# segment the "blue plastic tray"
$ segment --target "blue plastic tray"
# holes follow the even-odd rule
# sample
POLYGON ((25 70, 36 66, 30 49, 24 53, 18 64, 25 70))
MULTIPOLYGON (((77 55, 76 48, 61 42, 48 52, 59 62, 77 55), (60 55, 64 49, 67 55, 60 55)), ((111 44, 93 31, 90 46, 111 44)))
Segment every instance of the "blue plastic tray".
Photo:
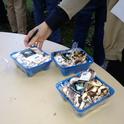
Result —
MULTIPOLYGON (((87 54, 87 62, 83 64, 79 64, 72 66, 66 67, 58 64, 54 57, 56 53, 65 53, 69 51, 70 49, 66 50, 56 51, 52 53, 51 54, 52 60, 54 61, 57 66, 57 68, 58 66, 60 70, 63 75, 66 76, 71 74, 75 74, 81 71, 84 71, 88 69, 93 62, 93 58, 87 54)), ((80 48, 77 49, 79 49, 85 53, 87 53, 85 51, 80 48)))
MULTIPOLYGON (((84 115, 90 111, 94 109, 98 106, 102 104, 112 96, 115 94, 115 90, 110 86, 98 77, 96 75, 95 79, 97 79, 103 83, 103 84, 109 88, 109 91, 110 95, 106 96, 105 96, 101 99, 94 103, 93 103, 87 107, 82 109, 83 110, 81 110, 74 105, 73 102, 60 90, 62 89, 61 84, 65 84, 63 85, 69 84, 67 83, 72 77, 66 79, 56 84, 56 89, 57 89, 64 100, 69 102, 73 109, 76 111, 77 115, 81 116, 84 115)), ((80 75, 80 73, 76 74, 79 75, 80 75)))
MULTIPOLYGON (((37 73, 37 72, 47 70, 49 68, 50 64, 52 61, 52 59, 49 60, 49 61, 42 64, 40 64, 37 66, 29 68, 27 68, 20 64, 13 56, 15 54, 19 52, 14 52, 10 54, 11 57, 19 68, 23 71, 30 77, 37 73)), ((47 56, 48 54, 44 52, 47 56)))

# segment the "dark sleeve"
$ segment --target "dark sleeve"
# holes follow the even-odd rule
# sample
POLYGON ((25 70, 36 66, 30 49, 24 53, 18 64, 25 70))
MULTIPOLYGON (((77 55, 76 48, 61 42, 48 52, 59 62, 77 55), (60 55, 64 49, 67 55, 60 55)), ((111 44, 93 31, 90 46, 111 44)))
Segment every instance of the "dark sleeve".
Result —
POLYGON ((64 10, 58 6, 57 6, 46 19, 45 21, 51 29, 53 31, 54 31, 58 28, 63 24, 64 24, 64 23, 69 21, 69 17, 68 16, 64 10))

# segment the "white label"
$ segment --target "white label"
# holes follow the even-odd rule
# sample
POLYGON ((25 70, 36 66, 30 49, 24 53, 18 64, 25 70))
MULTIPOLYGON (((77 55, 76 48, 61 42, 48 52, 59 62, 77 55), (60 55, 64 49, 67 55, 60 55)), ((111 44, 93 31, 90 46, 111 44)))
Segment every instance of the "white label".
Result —
POLYGON ((85 81, 89 81, 91 77, 91 72, 85 71, 86 72, 82 72, 80 79, 85 81))

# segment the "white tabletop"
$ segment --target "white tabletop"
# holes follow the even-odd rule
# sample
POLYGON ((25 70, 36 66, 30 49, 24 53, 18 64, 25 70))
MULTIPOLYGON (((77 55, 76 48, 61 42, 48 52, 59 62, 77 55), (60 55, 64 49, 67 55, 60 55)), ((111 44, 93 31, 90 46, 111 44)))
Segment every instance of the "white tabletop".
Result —
MULTIPOLYGON (((49 70, 40 72, 32 77, 27 77, 27 75, 17 68, 15 64, 10 57, 9 54, 15 51, 24 49, 23 41, 25 36, 20 34, 16 34, 0 32, 0 44, 1 42, 0 49, 0 124, 86 124, 123 124, 124 107, 124 88, 119 84, 117 80, 116 80, 104 70, 94 63, 92 67, 100 78, 110 85, 116 90, 116 94, 109 100, 103 105, 97 108, 93 111, 82 117, 78 117, 73 110, 70 105, 61 98, 55 87, 56 83, 68 77, 62 76, 61 72, 58 69, 52 61, 49 70)), ((46 41, 43 46, 43 50, 49 53, 53 51, 58 50, 67 49, 63 46, 49 41, 46 41)))

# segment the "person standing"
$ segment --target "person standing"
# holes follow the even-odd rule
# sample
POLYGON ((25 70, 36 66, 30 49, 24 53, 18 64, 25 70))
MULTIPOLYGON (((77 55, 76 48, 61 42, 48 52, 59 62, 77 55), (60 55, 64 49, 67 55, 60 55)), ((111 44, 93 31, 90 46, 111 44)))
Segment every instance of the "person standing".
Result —
POLYGON ((63 24, 68 21, 78 12, 87 5, 90 0, 62 0, 59 5, 54 8, 54 9, 46 19, 40 24, 31 30, 29 31, 24 40, 24 43, 26 47, 29 47, 35 44, 36 46, 36 43, 38 48, 42 48, 42 46, 45 40, 48 39, 48 38, 52 33, 54 31, 63 24), (30 40, 30 39, 34 33, 38 28, 38 31, 36 35, 30 40))
POLYGON ((27 32, 27 24, 26 9, 26 0, 7 0, 7 12, 10 25, 12 32, 14 32, 26 34, 27 32))
POLYGON ((107 22, 105 26, 105 33, 104 42, 105 54, 108 65, 107 66, 107 71, 115 77, 121 82, 122 82, 122 83, 124 87, 124 77, 123 73, 124 69, 124 37, 123 39, 124 33, 124 22, 121 21, 121 20, 111 13, 111 10, 116 4, 119 0, 108 0, 107 4, 108 8, 107 15, 107 22))
POLYGON ((85 45, 85 43, 88 33, 89 28, 93 20, 92 19, 93 13, 94 15, 94 21, 95 19, 94 28, 94 33, 92 37, 93 47, 94 55, 93 53, 94 60, 98 65, 103 66, 105 59, 105 55, 103 45, 104 30, 104 26, 106 19, 106 11, 107 7, 106 4, 107 4, 106 0, 91 0, 81 11, 77 13, 75 19, 74 34, 73 39, 79 44, 77 45, 83 49, 84 49, 85 45))

